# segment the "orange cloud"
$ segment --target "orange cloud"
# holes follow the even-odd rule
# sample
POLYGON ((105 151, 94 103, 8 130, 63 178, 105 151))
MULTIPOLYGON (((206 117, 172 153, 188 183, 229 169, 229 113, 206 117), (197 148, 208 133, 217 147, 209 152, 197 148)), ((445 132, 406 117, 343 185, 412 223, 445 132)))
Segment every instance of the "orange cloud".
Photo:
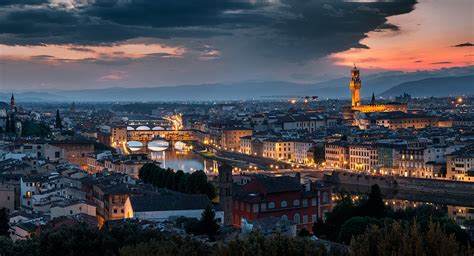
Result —
POLYGON ((87 46, 65 45, 22 46, 16 46, 0 45, 0 59, 27 60, 33 59, 40 60, 39 58, 35 58, 35 56, 48 56, 48 58, 42 58, 41 60, 55 61, 59 60, 66 61, 77 61, 94 59, 109 60, 121 59, 125 58, 132 59, 137 59, 144 58, 151 55, 160 55, 164 57, 181 57, 187 50, 183 47, 172 47, 160 44, 119 44, 121 45, 105 46, 87 46))

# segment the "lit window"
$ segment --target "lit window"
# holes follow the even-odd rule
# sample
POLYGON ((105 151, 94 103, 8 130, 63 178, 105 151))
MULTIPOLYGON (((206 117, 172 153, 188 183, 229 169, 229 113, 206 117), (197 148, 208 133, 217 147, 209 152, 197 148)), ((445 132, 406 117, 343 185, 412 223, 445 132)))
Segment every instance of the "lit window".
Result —
POLYGON ((268 202, 268 208, 271 209, 275 208, 275 206, 274 202, 270 202, 269 204, 268 202))
POLYGON ((281 206, 282 208, 287 207, 287 201, 281 201, 281 206))
POLYGON ((300 201, 297 199, 293 201, 293 205, 295 206, 299 206, 300 205, 300 201))

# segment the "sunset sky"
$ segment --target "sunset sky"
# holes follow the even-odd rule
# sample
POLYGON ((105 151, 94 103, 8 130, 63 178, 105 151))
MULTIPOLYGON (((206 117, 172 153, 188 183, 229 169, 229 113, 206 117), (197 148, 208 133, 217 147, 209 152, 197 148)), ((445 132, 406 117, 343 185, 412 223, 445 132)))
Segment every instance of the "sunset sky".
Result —
POLYGON ((336 78, 348 74, 348 68, 355 63, 367 73, 389 70, 414 71, 474 65, 474 0, 371 1, 315 0, 220 0, 180 1, 162 0, 0 0, 0 90, 28 90, 124 87, 142 87, 254 80, 283 80, 310 83, 336 78))

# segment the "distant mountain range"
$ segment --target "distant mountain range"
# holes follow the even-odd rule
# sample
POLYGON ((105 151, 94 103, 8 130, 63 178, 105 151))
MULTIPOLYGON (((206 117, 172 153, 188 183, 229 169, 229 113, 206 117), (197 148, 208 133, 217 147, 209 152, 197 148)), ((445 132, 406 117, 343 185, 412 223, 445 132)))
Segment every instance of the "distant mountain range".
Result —
POLYGON ((438 97, 445 96, 449 96, 470 95, 474 94, 474 75, 469 76, 451 77, 431 78, 408 82, 403 83, 393 87, 382 93, 380 96, 384 96, 387 97, 400 95, 400 92, 405 92, 415 97, 431 96, 438 97))
MULTIPOLYGON (((283 81, 247 81, 232 83, 227 83, 184 85, 161 87, 135 88, 119 88, 93 89, 68 91, 64 90, 53 90, 38 92, 15 92, 17 102, 57 101, 179 101, 232 100, 251 99, 269 99, 274 96, 317 95, 323 98, 350 98, 350 92, 348 87, 349 77, 342 77, 332 80, 311 84, 306 84, 283 81)), ((387 97, 400 95, 405 92, 417 97, 424 96, 448 96, 474 94, 474 66, 469 67, 442 69, 432 71, 402 72, 386 72, 364 76, 362 70, 362 83, 361 96, 367 98, 374 94, 387 97)), ((0 93, 0 100, 9 102, 10 93, 0 93)))

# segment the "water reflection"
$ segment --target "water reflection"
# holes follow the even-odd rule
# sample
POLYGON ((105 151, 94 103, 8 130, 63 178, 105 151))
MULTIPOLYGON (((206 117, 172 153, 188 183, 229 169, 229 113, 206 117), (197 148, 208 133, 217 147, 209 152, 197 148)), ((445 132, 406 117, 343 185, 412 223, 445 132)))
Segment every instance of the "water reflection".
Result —
MULTIPOLYGON (((474 237, 474 208, 470 207, 461 206, 445 205, 436 204, 431 202, 427 202, 413 201, 401 199, 395 199, 384 199, 385 205, 395 210, 406 210, 410 208, 416 208, 421 207, 425 205, 429 205, 433 207, 437 210, 440 210, 444 212, 458 225, 469 233, 471 237, 474 237)), ((357 194, 353 193, 349 195, 351 196, 351 200, 355 203, 363 199, 367 195, 362 193, 357 194)), ((332 198, 335 206, 342 198, 342 193, 335 192, 332 198)))
POLYGON ((189 150, 181 151, 173 149, 167 149, 167 150, 159 152, 148 151, 148 156, 150 159, 162 163, 159 165, 163 168, 170 168, 176 170, 181 170, 185 172, 192 172, 198 170, 203 170, 208 173, 213 173, 216 164, 215 161, 209 160, 204 158, 198 154, 193 152, 189 150))

